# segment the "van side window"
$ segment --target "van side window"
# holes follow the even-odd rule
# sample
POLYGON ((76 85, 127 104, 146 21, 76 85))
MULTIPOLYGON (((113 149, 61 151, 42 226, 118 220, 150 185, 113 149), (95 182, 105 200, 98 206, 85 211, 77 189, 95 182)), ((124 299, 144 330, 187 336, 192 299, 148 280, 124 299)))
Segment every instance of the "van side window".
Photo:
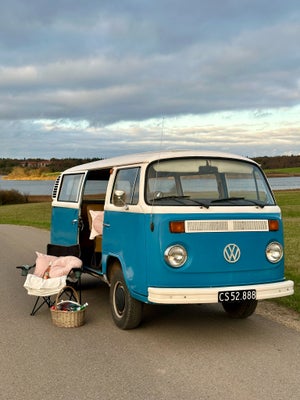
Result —
POLYGON ((83 174, 67 174, 69 175, 64 175, 62 180, 60 192, 59 191, 58 201, 67 202, 78 202, 79 198, 81 183, 83 178, 83 174))
POLYGON ((88 172, 83 192, 83 201, 96 200, 105 200, 106 191, 110 174, 110 169, 104 169, 102 170, 93 170, 88 172))
POLYGON ((124 192, 123 200, 125 204, 132 205, 137 205, 139 198, 139 184, 140 168, 136 167, 137 168, 132 168, 122 169, 117 172, 117 175, 115 180, 114 187, 112 192, 111 203, 113 203, 113 195, 117 189, 124 192))

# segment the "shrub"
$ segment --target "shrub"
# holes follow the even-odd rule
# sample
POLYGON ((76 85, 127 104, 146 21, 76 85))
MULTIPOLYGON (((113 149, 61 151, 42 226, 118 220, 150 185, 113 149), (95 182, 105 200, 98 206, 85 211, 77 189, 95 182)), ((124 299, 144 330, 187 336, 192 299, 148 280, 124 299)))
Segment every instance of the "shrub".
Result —
POLYGON ((27 201, 27 197, 18 191, 13 189, 11 190, 0 190, 0 205, 16 204, 20 204, 28 202, 27 201))

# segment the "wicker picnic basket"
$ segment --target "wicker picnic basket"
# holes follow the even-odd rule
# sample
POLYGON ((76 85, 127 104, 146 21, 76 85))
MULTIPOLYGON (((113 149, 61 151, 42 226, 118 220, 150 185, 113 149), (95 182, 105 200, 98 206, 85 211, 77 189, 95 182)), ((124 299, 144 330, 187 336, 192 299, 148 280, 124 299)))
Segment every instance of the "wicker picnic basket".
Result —
POLYGON ((70 286, 66 286, 58 293, 54 305, 50 308, 52 319, 53 324, 58 327, 64 327, 68 328, 77 327, 84 325, 85 321, 85 313, 86 309, 84 308, 80 310, 76 311, 69 311, 58 309, 58 307, 63 301, 59 303, 59 299, 63 292, 68 291, 68 290, 72 292, 75 299, 80 307, 79 299, 78 295, 75 289, 70 286))

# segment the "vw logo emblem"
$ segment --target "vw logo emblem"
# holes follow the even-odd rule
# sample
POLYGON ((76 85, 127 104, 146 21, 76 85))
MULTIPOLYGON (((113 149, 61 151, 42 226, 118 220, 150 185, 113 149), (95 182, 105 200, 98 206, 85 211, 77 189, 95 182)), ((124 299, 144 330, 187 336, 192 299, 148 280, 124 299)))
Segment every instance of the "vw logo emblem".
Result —
POLYGON ((236 244, 228 244, 224 249, 223 254, 226 261, 230 263, 234 263, 238 261, 240 257, 241 253, 240 249, 239 248, 236 244))

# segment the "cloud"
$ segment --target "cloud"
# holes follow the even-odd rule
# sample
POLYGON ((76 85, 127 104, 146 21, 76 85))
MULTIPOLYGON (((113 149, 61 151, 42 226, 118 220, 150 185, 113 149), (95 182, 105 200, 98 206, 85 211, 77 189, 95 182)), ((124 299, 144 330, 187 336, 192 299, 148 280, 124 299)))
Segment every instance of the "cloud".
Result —
MULTIPOLYGON (((216 0, 208 2, 171 0, 157 2, 125 0, 121 2, 91 0, 87 2, 60 1, 59 6, 48 0, 31 0, 25 3, 20 0, 12 0, 3 5, 0 17, 0 135, 3 154, 35 154, 43 151, 49 155, 55 147, 58 154, 69 156, 63 143, 72 141, 72 153, 95 152, 93 140, 97 139, 106 153, 110 152, 109 147, 119 143, 120 151, 139 150, 146 146, 157 147, 160 142, 155 129, 149 127, 149 121, 154 121, 156 126, 163 117, 172 127, 170 145, 192 147, 194 143, 216 145, 235 148, 237 143, 235 131, 246 132, 240 142, 250 146, 259 131, 264 138, 264 131, 271 138, 267 114, 271 109, 273 121, 285 109, 295 110, 300 102, 299 80, 300 72, 299 38, 300 33, 298 1, 268 1, 228 0, 222 3, 216 0), (198 117, 209 118, 213 114, 215 119, 224 118, 219 124, 211 120, 211 128, 188 124, 186 128, 173 127, 174 121, 197 121, 198 117), (34 145, 27 148, 17 142, 11 143, 18 134, 28 142, 34 138, 34 145), (244 112, 252 112, 253 118, 247 127, 240 119, 244 112), (40 146, 47 143, 49 147, 45 150, 40 146), (264 127, 258 124, 258 120, 263 121, 264 127), (123 134, 122 125, 127 127, 123 134)), ((300 151, 300 145, 296 135, 299 131, 299 120, 287 129, 280 117, 272 132, 285 132, 285 137, 295 141, 288 144, 300 151)), ((278 144, 275 151, 290 151, 284 141, 283 148, 278 144)), ((256 152, 263 142, 260 140, 251 152, 256 152)))
POLYGON ((181 117, 153 119, 141 121, 127 121, 106 125, 92 124, 87 120, 74 121, 66 119, 41 119, 34 122, 26 120, 11 122, 2 122, 2 130, 11 132, 2 141, 2 148, 8 150, 2 157, 8 157, 13 150, 16 157, 23 158, 25 154, 31 154, 31 157, 53 158, 76 157, 109 157, 117 155, 153 150, 158 151, 169 149, 191 149, 225 151, 252 157, 263 155, 292 154, 299 154, 299 142, 300 132, 299 123, 300 107, 290 109, 281 109, 279 114, 278 109, 270 109, 263 113, 258 110, 253 111, 213 113, 202 115, 186 115, 181 117))

